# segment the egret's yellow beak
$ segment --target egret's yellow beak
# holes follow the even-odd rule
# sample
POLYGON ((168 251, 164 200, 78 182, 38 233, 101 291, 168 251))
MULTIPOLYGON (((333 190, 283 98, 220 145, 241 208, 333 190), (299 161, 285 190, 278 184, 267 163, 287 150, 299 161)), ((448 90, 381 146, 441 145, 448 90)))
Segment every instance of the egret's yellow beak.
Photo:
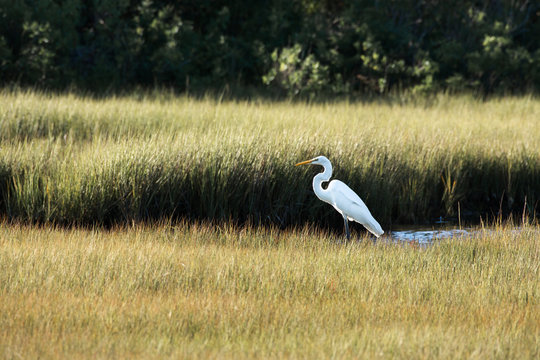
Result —
POLYGON ((307 161, 300 162, 294 165, 297 166, 307 164, 308 164, 314 161, 316 159, 311 159, 309 160, 305 160, 307 161))

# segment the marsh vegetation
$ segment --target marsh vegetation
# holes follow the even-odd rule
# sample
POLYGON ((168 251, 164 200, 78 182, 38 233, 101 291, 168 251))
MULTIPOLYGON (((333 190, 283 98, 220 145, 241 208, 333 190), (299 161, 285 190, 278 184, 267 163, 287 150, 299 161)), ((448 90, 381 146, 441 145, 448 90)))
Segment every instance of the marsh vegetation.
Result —
POLYGON ((471 236, 440 241, 429 247, 370 241, 339 243, 334 235, 308 227, 283 232, 275 228, 241 228, 195 224, 140 226, 103 231, 2 225, 0 232, 0 353, 5 358, 206 358, 210 357, 261 358, 459 358, 532 359, 540 356, 540 312, 538 280, 540 276, 540 240, 538 227, 527 227, 518 232, 503 226, 471 236))
POLYGON ((540 354, 539 327, 540 230, 536 224, 540 183, 540 101, 533 97, 503 98, 480 102, 468 97, 438 96, 430 99, 318 103, 219 100, 213 97, 197 98, 161 92, 106 98, 5 89, 0 92, 0 230, 0 357, 7 358, 379 358, 463 358, 536 359, 540 354), (312 194, 311 178, 317 170, 292 165, 321 153, 333 160, 335 175, 356 190, 387 231, 399 223, 424 223, 439 217, 499 218, 493 228, 482 227, 422 246, 415 241, 397 242, 386 236, 373 243, 360 226, 352 228, 354 241, 342 242, 342 217, 312 194), (513 213, 520 230, 499 220, 513 213))
POLYGON ((297 161, 324 154, 334 163, 334 175, 356 190, 382 225, 429 222, 432 218, 464 216, 478 221, 480 217, 507 216, 511 213, 535 218, 539 206, 540 170, 540 101, 533 97, 504 98, 481 102, 468 97, 441 96, 428 100, 404 101, 313 103, 221 101, 213 98, 176 97, 165 92, 104 99, 36 92, 3 90, 0 95, 0 214, 10 219, 61 224, 108 225, 165 218, 232 221, 281 226, 311 222, 341 225, 341 218, 314 197, 310 185, 315 169, 300 169, 293 166, 297 161))

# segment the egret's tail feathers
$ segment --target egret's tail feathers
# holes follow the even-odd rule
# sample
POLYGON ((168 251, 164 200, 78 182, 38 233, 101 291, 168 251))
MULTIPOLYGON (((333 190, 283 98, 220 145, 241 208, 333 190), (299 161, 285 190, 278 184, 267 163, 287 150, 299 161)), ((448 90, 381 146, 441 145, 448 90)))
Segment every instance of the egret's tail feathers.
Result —
POLYGON ((379 223, 374 219, 370 219, 370 220, 362 224, 366 229, 372 233, 377 237, 381 236, 384 232, 379 223))

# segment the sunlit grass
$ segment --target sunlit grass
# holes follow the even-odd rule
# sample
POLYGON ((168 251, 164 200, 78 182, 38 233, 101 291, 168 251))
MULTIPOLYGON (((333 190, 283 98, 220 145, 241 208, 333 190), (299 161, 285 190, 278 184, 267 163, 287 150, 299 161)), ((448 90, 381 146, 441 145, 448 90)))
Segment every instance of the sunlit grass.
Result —
POLYGON ((103 99, 5 89, 0 92, 0 217, 7 220, 0 224, 0 358, 337 358, 539 358, 540 354, 540 313, 539 298, 540 230, 537 226, 481 228, 468 237, 438 241, 427 248, 361 238, 345 245, 335 234, 308 226, 296 228, 290 225, 316 221, 322 226, 343 221, 333 209, 315 198, 310 187, 314 169, 293 167, 294 163, 323 153, 333 161, 336 176, 358 192, 387 231, 392 223, 425 221, 434 216, 462 216, 513 211, 530 219, 537 215, 540 184, 540 100, 530 97, 493 99, 483 103, 468 97, 442 97, 413 101, 308 103, 225 101, 213 98, 197 99, 161 92, 103 99), (228 220, 277 225, 262 228, 228 225, 228 220), (201 225, 184 219, 221 219, 213 225, 201 225), (37 222, 41 227, 19 224, 37 222))
POLYGON ((468 237, 443 240, 425 248, 383 241, 375 243, 364 237, 345 245, 332 235, 310 228, 282 232, 276 229, 239 228, 227 225, 184 225, 138 226, 107 231, 0 225, 0 354, 5 358, 164 358, 222 357, 233 358, 330 358, 466 358, 535 359, 540 355, 540 312, 538 280, 540 276, 540 240, 538 227, 481 229, 468 237))
POLYGON ((0 95, 0 212, 9 218, 63 224, 110 224, 169 217, 250 221, 283 226, 317 220, 340 224, 342 219, 312 195, 310 178, 316 170, 294 168, 293 163, 323 154, 333 162, 336 176, 357 191, 382 224, 422 222, 441 216, 457 216, 457 212, 476 220, 482 215, 497 215, 499 211, 534 214, 538 212, 540 180, 540 101, 535 97, 503 98, 483 102, 467 97, 442 96, 422 101, 299 103, 256 101, 220 101, 214 98, 198 99, 161 92, 151 94, 97 99, 69 94, 57 95, 31 91, 3 90, 0 95))

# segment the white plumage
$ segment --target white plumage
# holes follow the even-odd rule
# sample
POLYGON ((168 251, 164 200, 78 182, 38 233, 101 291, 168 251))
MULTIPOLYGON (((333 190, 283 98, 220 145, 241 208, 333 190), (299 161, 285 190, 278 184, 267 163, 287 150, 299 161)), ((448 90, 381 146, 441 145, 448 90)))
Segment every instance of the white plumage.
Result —
POLYGON ((322 183, 330 180, 332 173, 332 166, 329 160, 324 156, 319 156, 313 159, 298 163, 296 166, 306 164, 323 165, 324 171, 316 175, 313 179, 313 189, 318 198, 330 204, 343 216, 347 239, 351 238, 348 225, 348 220, 355 221, 361 224, 378 238, 384 232, 380 225, 374 218, 365 204, 357 194, 344 183, 338 180, 331 180, 326 190, 322 187, 322 183))

